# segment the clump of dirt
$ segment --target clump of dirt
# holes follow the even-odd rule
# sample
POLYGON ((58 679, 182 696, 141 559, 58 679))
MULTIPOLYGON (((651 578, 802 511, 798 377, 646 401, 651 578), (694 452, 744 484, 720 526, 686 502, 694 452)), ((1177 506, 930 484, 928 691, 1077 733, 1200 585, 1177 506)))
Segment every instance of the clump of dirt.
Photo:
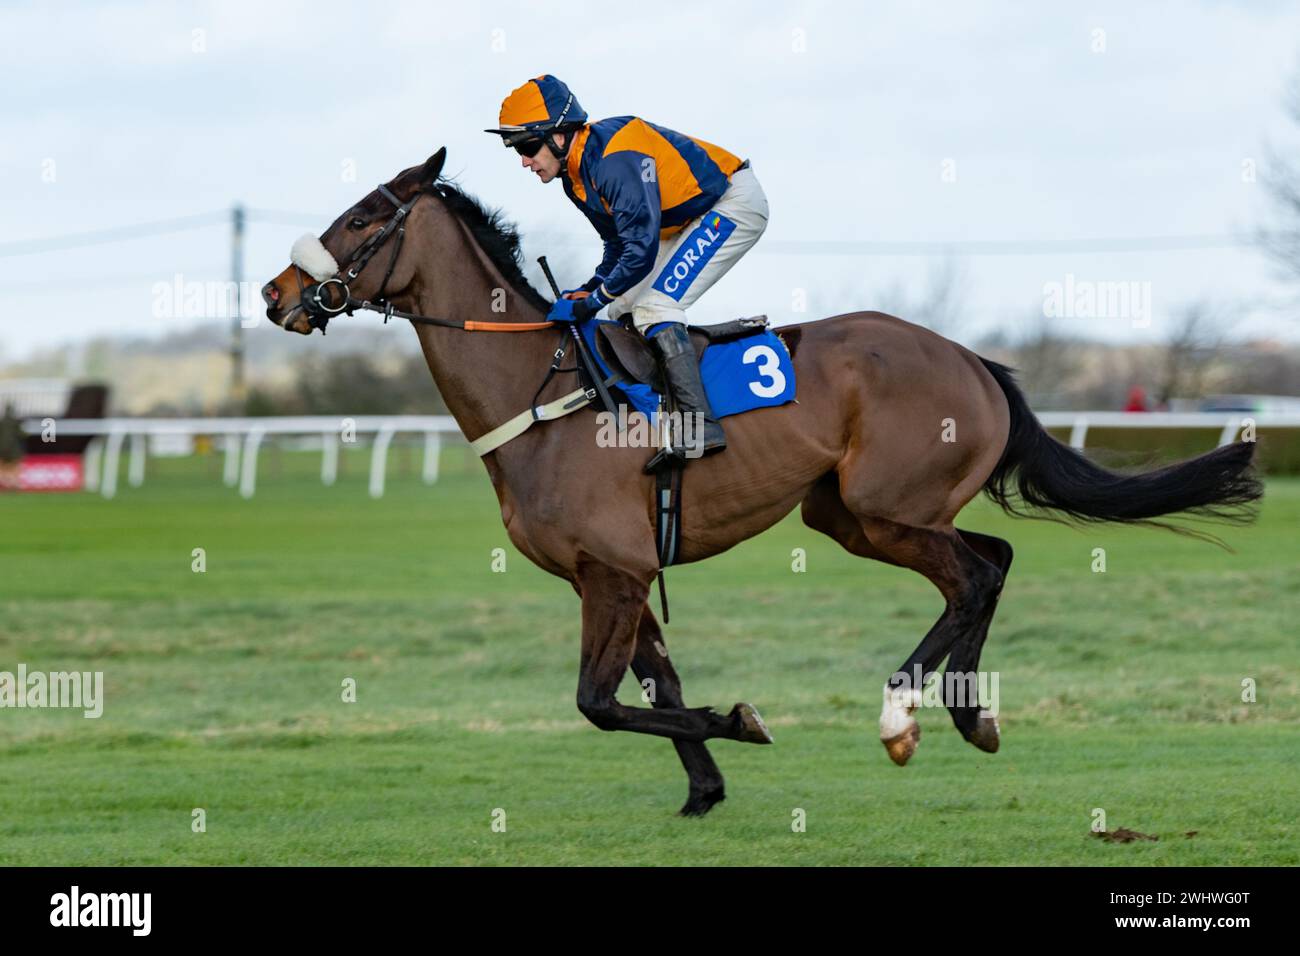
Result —
POLYGON ((1112 831, 1093 831, 1094 836, 1113 843, 1129 843, 1139 840, 1157 842, 1159 837, 1121 827, 1112 831))

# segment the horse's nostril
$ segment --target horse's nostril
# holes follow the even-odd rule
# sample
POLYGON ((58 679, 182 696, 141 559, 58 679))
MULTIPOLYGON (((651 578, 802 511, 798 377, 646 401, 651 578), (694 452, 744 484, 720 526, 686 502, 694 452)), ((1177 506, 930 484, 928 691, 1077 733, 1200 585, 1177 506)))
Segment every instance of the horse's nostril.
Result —
POLYGON ((272 281, 262 288, 262 296, 267 305, 273 307, 277 305, 281 293, 272 281))

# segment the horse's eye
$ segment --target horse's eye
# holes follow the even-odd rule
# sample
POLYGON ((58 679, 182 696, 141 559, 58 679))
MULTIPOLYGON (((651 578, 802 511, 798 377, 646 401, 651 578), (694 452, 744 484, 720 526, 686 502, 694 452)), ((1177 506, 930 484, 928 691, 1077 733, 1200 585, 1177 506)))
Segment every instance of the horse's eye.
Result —
POLYGON ((361 229, 366 224, 364 219, 360 217, 354 217, 349 224, 352 229, 361 229))

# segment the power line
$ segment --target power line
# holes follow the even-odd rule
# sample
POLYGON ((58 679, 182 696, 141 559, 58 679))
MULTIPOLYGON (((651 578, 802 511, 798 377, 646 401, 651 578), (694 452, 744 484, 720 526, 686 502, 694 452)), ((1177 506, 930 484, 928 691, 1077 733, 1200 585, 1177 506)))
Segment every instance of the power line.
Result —
MULTIPOLYGON (((755 246, 754 251, 762 253, 797 255, 1009 255, 1108 252, 1180 251, 1254 246, 1259 240, 1254 237, 1229 234, 1194 234, 1136 237, 1069 238, 1064 239, 944 240, 901 241, 897 240, 797 240, 766 239, 755 246)), ((250 219, 276 225, 318 225, 329 217, 281 210, 249 210, 250 219)), ((548 241, 563 244, 588 244, 591 240, 585 236, 552 233, 547 236, 548 241)))
POLYGON ((261 209, 248 209, 246 211, 249 222, 260 222, 273 225, 319 227, 322 222, 333 222, 332 218, 323 216, 289 211, 261 209))
POLYGON ((1255 238, 1224 234, 1203 235, 1014 240, 901 241, 769 240, 755 245, 755 251, 793 255, 965 255, 978 256, 1059 254, 1064 253, 1119 253, 1197 250, 1254 246, 1258 242, 1255 238))
POLYGON ((228 210, 212 212, 115 228, 51 237, 43 239, 11 241, 0 243, 0 258, 48 252, 105 244, 188 230, 229 221, 230 214, 228 210))
MULTIPOLYGON (((1250 236, 1231 234, 1195 234, 1127 237, 962 240, 825 240, 769 239, 755 246, 755 251, 768 254, 801 255, 835 255, 916 256, 959 255, 978 256, 1187 251, 1251 247, 1268 238, 1269 234, 1250 236)), ((27 255, 131 240, 230 222, 230 211, 220 210, 191 216, 77 234, 0 243, 0 258, 27 255)), ((248 209, 247 220, 271 225, 312 227, 331 219, 324 215, 273 209, 248 209)), ((587 244, 591 239, 575 235, 550 234, 546 241, 561 244, 587 244)))
POLYGON ((16 281, 0 279, 0 292, 20 295, 30 293, 48 294, 56 285, 60 294, 71 291, 124 288, 132 286, 138 287, 142 283, 172 282, 175 273, 195 275, 212 268, 206 264, 193 269, 171 268, 165 276, 157 271, 142 273, 106 275, 68 278, 64 277, 16 281))

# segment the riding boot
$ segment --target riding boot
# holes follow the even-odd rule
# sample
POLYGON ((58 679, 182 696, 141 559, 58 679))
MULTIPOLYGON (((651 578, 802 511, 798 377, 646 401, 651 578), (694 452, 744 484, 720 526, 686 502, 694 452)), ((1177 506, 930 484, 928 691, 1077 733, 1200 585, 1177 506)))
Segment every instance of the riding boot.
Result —
MULTIPOLYGON (((703 422, 703 434, 694 436, 698 443, 702 438, 702 456, 721 451, 726 447, 725 435, 721 426, 714 416, 701 379, 698 359, 685 324, 675 322, 666 324, 649 338, 658 351, 665 378, 665 385, 682 417, 699 413, 703 422)), ((682 436, 675 435, 669 446, 660 450, 645 467, 646 473, 653 473, 671 460, 674 465, 684 465, 689 453, 696 449, 682 447, 682 436)))

